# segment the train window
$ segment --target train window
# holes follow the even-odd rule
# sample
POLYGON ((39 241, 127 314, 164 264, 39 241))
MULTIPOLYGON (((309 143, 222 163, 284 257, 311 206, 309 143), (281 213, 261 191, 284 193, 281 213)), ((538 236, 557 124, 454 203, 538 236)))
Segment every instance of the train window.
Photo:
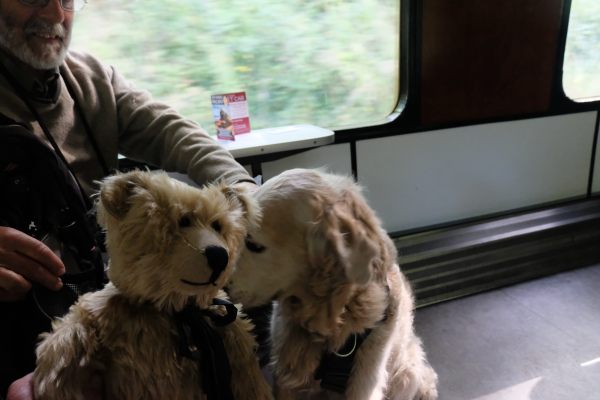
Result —
POLYGON ((578 101, 588 101, 600 99, 600 2, 596 0, 572 0, 563 69, 563 87, 566 94, 572 99, 578 101))
POLYGON ((113 65, 128 79, 207 128, 213 125, 210 101, 210 94, 243 91, 247 93, 252 128, 259 128, 306 123, 332 128, 367 126, 384 120, 396 107, 399 90, 399 36, 400 2, 396 0, 321 0, 306 2, 299 0, 234 0, 230 1, 166 0, 93 0, 75 18, 73 47, 88 51, 107 63, 113 65))

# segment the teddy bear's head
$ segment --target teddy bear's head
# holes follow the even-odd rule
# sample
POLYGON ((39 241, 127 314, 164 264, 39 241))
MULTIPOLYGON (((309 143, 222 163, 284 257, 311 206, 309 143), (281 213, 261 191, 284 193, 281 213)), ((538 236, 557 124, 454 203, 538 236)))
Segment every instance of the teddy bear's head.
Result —
POLYGON ((207 306, 227 281, 241 251, 249 226, 258 224, 260 216, 259 210, 253 199, 241 190, 221 183, 198 189, 170 177, 164 172, 134 171, 109 177, 102 181, 97 210, 99 224, 106 230, 106 241, 109 258, 109 279, 120 291, 134 301, 151 302, 160 309, 180 310, 192 296, 200 307, 207 306))

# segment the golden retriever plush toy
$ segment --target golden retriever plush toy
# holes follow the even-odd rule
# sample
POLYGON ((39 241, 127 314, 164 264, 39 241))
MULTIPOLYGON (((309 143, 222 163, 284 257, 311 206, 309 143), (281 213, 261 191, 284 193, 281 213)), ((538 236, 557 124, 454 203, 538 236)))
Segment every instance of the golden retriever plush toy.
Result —
POLYGON ((420 340, 413 331, 413 299, 410 286, 397 265, 395 247, 361 194, 360 188, 349 178, 311 170, 294 169, 283 173, 267 181, 255 194, 263 213, 260 229, 251 228, 245 247, 229 285, 229 296, 247 306, 257 306, 275 300, 271 323, 271 356, 277 399, 341 398, 359 400, 375 399, 430 400, 437 398, 437 375, 427 362, 420 340))
POLYGON ((102 375, 104 399, 270 399, 271 391, 259 368, 250 323, 236 315, 236 310, 220 289, 227 280, 243 246, 248 227, 259 220, 259 209, 249 196, 223 184, 210 185, 202 189, 194 188, 160 173, 134 171, 107 178, 102 184, 97 208, 99 223, 106 230, 110 281, 101 291, 83 295, 64 318, 55 321, 52 333, 46 334, 37 349, 37 365, 34 375, 34 391, 37 399, 83 399, 86 385, 94 375, 102 375))

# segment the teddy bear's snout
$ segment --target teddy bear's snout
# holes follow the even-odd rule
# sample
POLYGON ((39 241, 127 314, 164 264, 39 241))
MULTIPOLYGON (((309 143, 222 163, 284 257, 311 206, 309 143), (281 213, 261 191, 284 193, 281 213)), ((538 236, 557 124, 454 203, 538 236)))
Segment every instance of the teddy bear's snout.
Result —
POLYGON ((229 259, 227 250, 225 248, 218 246, 207 246, 204 251, 209 267, 213 270, 211 280, 216 280, 223 270, 227 267, 229 259))

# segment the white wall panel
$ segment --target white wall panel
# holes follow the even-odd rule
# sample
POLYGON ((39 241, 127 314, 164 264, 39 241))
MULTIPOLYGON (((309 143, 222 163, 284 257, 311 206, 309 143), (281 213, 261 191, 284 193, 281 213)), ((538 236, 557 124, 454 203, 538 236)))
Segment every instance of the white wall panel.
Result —
POLYGON ((592 189, 592 193, 596 194, 600 194, 600 126, 599 128, 599 132, 597 133, 599 137, 596 146, 595 159, 593 177, 592 189))
POLYGON ((347 143, 320 147, 300 153, 275 161, 262 163, 263 181, 278 174, 285 170, 295 168, 323 168, 327 171, 352 176, 350 149, 350 145, 347 143))
POLYGON ((551 201, 586 195, 596 112, 582 113, 447 129, 357 142, 358 181, 366 187, 368 200, 382 219, 389 232, 415 228, 539 204, 551 201))

